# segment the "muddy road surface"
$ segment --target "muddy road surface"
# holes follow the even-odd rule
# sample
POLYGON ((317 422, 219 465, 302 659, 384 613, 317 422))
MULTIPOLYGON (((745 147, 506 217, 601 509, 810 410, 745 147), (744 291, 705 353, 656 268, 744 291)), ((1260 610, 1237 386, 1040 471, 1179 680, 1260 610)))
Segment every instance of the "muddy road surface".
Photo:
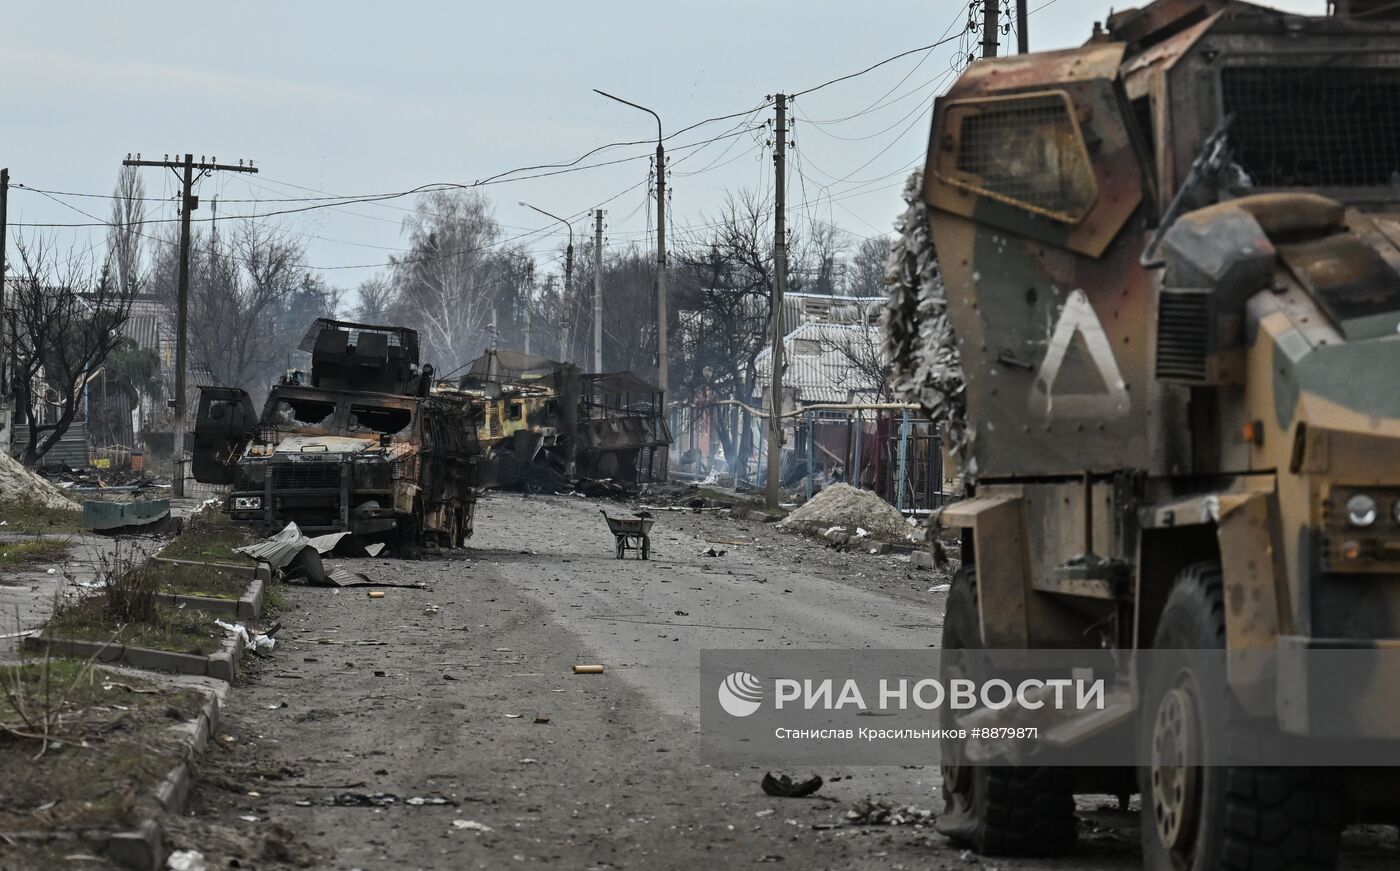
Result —
MULTIPOLYGON (((1081 851, 1067 860, 977 860, 926 827, 839 826, 852 803, 868 796, 940 810, 935 768, 836 768, 817 771, 829 781, 813 799, 771 799, 758 788, 763 769, 726 770, 704 765, 698 750, 698 659, 701 648, 912 648, 938 644, 944 593, 927 591, 944 577, 912 568, 906 558, 839 553, 765 525, 712 514, 658 513, 651 562, 618 562, 599 508, 619 505, 576 498, 492 494, 483 500, 469 551, 417 560, 375 559, 342 561, 375 580, 424 584, 426 588, 387 588, 379 599, 360 589, 288 588, 277 650, 234 689, 218 736, 202 760, 188 815, 169 824, 172 847, 199 849, 213 868, 451 869, 549 866, 580 869, 741 867, 773 863, 802 868, 1130 869, 1139 867, 1135 813, 1119 813, 1109 798, 1081 800, 1081 851), (603 675, 573 675, 578 663, 602 663, 603 675)), ((1399 856, 1392 828, 1349 835, 1346 869, 1392 868, 1399 856)))

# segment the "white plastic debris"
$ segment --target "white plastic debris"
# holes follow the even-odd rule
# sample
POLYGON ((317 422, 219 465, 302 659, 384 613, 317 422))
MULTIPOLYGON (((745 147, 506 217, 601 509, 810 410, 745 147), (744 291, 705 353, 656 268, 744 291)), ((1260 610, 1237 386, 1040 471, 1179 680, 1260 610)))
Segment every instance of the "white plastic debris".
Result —
POLYGON ((856 538, 864 538, 870 534, 865 528, 857 527, 855 532, 856 538))
POLYGON ((241 638, 245 647, 256 652, 271 652, 275 646, 275 639, 260 633, 251 633, 241 624, 232 624, 216 618, 214 622, 223 629, 241 638))
POLYGON ((930 587, 927 592, 948 592, 950 589, 950 584, 938 584, 930 587))
POLYGON ((166 868, 170 871, 207 871, 207 866, 203 854, 196 850, 178 850, 171 853, 167 858, 166 868))
POLYGON ((494 830, 491 827, 475 820, 456 819, 452 821, 453 828, 481 832, 490 832, 494 830))

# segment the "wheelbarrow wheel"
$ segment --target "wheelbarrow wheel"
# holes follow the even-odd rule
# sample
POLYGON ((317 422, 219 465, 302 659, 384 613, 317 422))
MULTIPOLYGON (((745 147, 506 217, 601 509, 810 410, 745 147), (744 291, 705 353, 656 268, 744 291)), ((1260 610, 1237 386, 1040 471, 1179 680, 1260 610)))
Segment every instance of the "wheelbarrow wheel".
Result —
POLYGON ((616 559, 625 559, 626 541, 624 537, 618 535, 616 542, 616 559))
POLYGON ((642 538, 641 557, 644 560, 649 560, 650 552, 650 543, 649 536, 644 535, 642 538))

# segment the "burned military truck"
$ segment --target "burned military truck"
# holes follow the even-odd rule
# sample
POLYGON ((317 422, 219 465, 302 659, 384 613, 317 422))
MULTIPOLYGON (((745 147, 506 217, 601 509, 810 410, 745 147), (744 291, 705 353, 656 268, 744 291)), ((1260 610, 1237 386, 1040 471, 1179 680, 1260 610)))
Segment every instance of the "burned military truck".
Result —
POLYGON ((1343 3, 1332 17, 1299 17, 1241 2, 1163 0, 1115 15, 1081 48, 974 62, 936 103, 926 165, 896 265, 910 278, 893 297, 888 319, 896 375, 959 435, 969 492, 939 519, 961 535, 963 564, 949 594, 942 644, 947 651, 1093 648, 1114 652, 1118 665, 1104 710, 1067 718, 1039 737, 1036 765, 1016 765, 1004 751, 979 765, 964 745, 945 746, 942 831, 989 854, 1063 852, 1076 840, 1075 792, 1141 793, 1144 868, 1159 870, 1333 868, 1345 821, 1398 819, 1400 780, 1387 770, 1240 763, 1203 764, 1217 742, 1251 752, 1284 746, 1300 757, 1357 743, 1382 755, 1400 741, 1400 671, 1380 656, 1353 682, 1329 686, 1307 657, 1322 651, 1375 651, 1400 647, 1400 90, 1400 8, 1392 3, 1343 3), (1053 761, 1125 732, 1145 753, 1133 767, 1053 766, 1053 761), (1208 669, 1189 657, 1167 675, 1143 670, 1155 654, 1176 649, 1229 652, 1229 668, 1208 669), (935 353, 919 337, 945 333, 944 317, 956 344, 935 353))
POLYGON ((310 374, 292 373, 271 389, 260 417, 253 414, 251 400, 243 389, 202 387, 195 430, 194 470, 197 481, 233 485, 223 507, 235 519, 272 531, 294 521, 307 534, 345 531, 372 538, 458 548, 471 534, 476 495, 477 445, 473 406, 464 400, 430 395, 432 366, 419 366, 417 336, 414 330, 317 319, 299 347, 312 358, 310 374))
POLYGON ((481 479, 484 487, 520 487, 532 491, 541 491, 583 480, 606 481, 624 488, 666 478, 670 435, 661 411, 660 389, 629 372, 585 374, 576 366, 508 350, 491 350, 473 362, 454 390, 439 389, 437 393, 459 395, 480 408, 477 437, 482 450, 481 479))

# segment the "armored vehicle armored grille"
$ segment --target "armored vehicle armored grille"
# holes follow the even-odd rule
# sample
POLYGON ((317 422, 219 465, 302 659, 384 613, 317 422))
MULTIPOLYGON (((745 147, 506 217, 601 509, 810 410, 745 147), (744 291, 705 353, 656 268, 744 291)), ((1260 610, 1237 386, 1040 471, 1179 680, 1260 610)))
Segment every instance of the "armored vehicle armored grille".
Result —
POLYGON ((291 463, 273 465, 273 489, 322 489, 338 487, 340 482, 340 464, 306 463, 291 463))

